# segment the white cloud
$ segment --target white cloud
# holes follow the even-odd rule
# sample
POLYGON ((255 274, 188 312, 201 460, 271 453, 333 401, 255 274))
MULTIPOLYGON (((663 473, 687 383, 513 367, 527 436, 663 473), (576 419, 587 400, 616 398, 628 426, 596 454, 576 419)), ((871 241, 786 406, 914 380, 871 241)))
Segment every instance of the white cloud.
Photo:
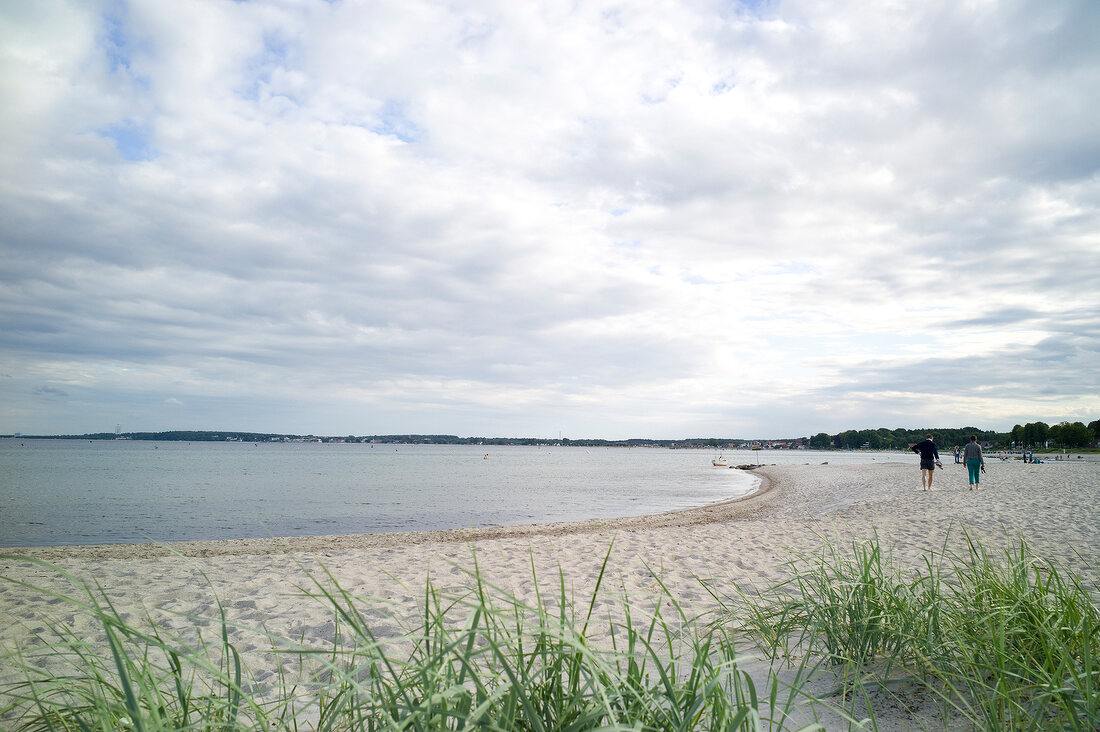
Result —
POLYGON ((897 422, 1010 424, 1031 409, 1045 422, 1099 408, 1096 355, 1100 111, 1090 101, 1100 76, 1100 55, 1092 41, 1100 13, 1089 1, 1039 7, 1021 2, 834 7, 808 1, 742 5, 671 2, 633 4, 260 2, 71 3, 58 0, 3 9, 0 84, 13 103, 0 110, 1 328, 4 355, 0 431, 100 432, 104 420, 143 429, 200 428, 351 433, 392 432, 682 436, 688 434, 789 435, 897 422))

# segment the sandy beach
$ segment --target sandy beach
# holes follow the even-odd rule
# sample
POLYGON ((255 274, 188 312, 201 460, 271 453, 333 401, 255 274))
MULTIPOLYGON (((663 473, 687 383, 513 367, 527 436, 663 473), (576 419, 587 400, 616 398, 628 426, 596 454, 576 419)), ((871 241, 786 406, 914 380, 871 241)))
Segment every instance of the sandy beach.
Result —
MULTIPOLYGON (((70 581, 25 557, 44 559, 80 579, 98 583, 120 611, 135 618, 148 616, 170 627, 184 627, 184 617, 216 617, 220 600, 231 625, 265 630, 282 637, 323 641, 333 635, 332 609, 303 595, 301 588, 311 586, 307 571, 319 572, 322 566, 351 594, 376 599, 379 637, 394 637, 416 624, 426 577, 442 590, 460 592, 468 586, 475 555, 480 574, 500 590, 534 602, 536 573, 540 586, 556 587, 560 573, 578 603, 586 603, 610 547, 608 603, 622 590, 640 608, 664 601, 658 584, 665 584, 690 616, 706 614, 716 605, 699 580, 762 586, 783 580, 791 553, 814 550, 827 537, 846 543, 876 535, 903 563, 917 562, 923 552, 965 548, 964 530, 991 548, 1011 546, 1026 538, 1036 555, 1083 574, 1088 588, 1096 593, 1100 548, 1100 462, 1070 459, 1036 465, 990 459, 980 490, 968 491, 965 466, 945 463, 930 492, 922 492, 917 464, 765 466, 754 471, 762 480, 761 490, 749 498, 702 508, 638 518, 464 531, 148 545, 31 548, 9 551, 0 566, 7 581, 0 583, 0 608, 5 618, 0 635, 3 648, 26 647, 47 618, 60 618, 81 634, 95 635, 97 628, 64 605, 17 582, 72 594, 70 581)), ((263 664, 264 637, 244 635, 238 640, 251 665, 263 664)), ((12 669, 1 670, 0 683, 12 680, 12 669)))

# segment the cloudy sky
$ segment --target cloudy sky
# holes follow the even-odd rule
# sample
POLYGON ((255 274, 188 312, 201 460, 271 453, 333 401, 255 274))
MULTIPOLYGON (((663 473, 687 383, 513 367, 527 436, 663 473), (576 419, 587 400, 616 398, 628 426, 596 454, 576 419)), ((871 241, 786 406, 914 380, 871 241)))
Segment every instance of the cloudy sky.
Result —
POLYGON ((782 437, 872 427, 974 426, 1005 431, 1020 422, 1100 419, 1100 2, 725 0, 269 0, 40 0, 0 3, 0 434, 207 429, 329 434, 444 433, 472 436, 656 437, 782 437))

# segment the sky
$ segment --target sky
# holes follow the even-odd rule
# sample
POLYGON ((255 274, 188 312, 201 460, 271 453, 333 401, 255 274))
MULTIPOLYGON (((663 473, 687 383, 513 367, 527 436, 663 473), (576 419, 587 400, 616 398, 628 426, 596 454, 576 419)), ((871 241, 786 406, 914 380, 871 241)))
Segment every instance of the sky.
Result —
POLYGON ((1007 431, 1015 424, 1100 419, 1100 4, 1094 0, 873 2, 690 0, 269 0, 40 0, 0 5, 0 433, 48 434, 205 429, 327 435, 430 434, 591 438, 792 437, 878 427, 963 427, 1007 431))

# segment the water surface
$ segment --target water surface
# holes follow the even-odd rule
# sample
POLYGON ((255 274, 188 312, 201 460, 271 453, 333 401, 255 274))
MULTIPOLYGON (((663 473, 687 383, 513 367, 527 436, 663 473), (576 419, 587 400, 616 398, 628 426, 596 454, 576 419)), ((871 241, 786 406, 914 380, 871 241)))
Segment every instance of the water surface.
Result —
POLYGON ((196 540, 361 533, 477 527, 637 515, 691 507, 745 495, 757 481, 743 471, 712 468, 710 453, 661 449, 371 445, 318 443, 245 443, 42 440, 0 439, 0 546, 17 546, 196 540))

